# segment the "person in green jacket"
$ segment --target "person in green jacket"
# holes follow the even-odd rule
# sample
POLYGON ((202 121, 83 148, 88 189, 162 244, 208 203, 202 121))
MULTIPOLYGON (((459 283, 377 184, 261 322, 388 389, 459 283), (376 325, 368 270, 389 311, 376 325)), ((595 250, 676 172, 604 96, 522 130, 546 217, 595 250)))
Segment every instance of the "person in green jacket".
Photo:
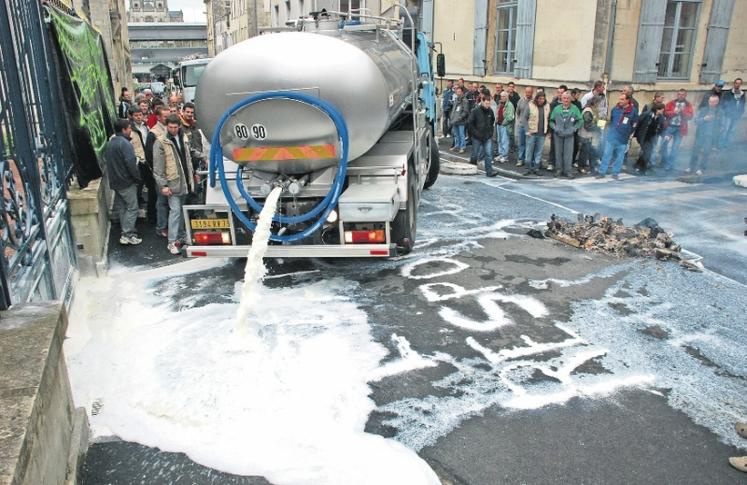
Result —
POLYGON ((515 116, 515 110, 513 105, 510 101, 508 92, 502 91, 500 95, 495 123, 496 141, 498 148, 498 154, 494 161, 501 163, 507 163, 510 144, 510 137, 513 137, 513 131, 515 116))
POLYGON ((583 118, 581 113, 577 107, 572 103, 571 93, 566 91, 561 96, 561 104, 557 105, 552 111, 550 115, 550 124, 553 130, 553 135, 555 143, 555 159, 561 175, 570 178, 575 178, 571 172, 573 160, 575 134, 583 126, 583 118))

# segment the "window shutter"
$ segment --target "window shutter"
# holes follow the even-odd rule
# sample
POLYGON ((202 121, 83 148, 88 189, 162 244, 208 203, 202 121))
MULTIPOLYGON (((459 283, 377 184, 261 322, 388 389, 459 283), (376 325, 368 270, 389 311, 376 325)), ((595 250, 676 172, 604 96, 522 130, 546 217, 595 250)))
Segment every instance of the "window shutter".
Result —
POLYGON ((517 11, 516 34, 516 57, 514 67, 514 73, 517 78, 530 78, 532 74, 534 30, 536 11, 536 0, 521 0, 518 4, 517 11))
POLYGON ((720 78, 729 30, 734 4, 734 0, 714 0, 707 30, 707 36, 702 67, 700 75, 700 82, 708 84, 712 83, 720 78))
POLYGON ((433 16, 434 4, 434 0, 423 0, 422 3, 420 23, 420 31, 424 33, 429 42, 433 42, 433 23, 434 18, 433 16))
POLYGON ((482 61, 486 59, 487 34, 488 14, 488 0, 475 0, 475 23, 474 36, 473 59, 473 74, 479 76, 484 76, 485 72, 485 63, 482 61))
POLYGON ((634 69, 633 81, 641 83, 655 83, 657 78, 659 58, 667 5, 667 1, 657 0, 643 0, 641 10, 634 69))

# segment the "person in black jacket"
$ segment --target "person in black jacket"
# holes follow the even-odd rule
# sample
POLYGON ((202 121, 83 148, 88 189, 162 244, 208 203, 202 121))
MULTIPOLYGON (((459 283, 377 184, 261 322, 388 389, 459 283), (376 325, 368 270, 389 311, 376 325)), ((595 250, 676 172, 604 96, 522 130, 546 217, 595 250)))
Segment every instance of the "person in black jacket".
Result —
POLYGON ((481 155, 484 159, 486 176, 493 177, 498 174, 492 170, 492 138, 495 122, 495 116, 491 107, 491 96, 483 94, 480 99, 480 103, 471 111, 468 121, 468 130, 473 140, 471 158, 471 162, 476 164, 481 155))
POLYGON ((122 87, 121 93, 117 110, 118 118, 123 119, 129 119, 129 112, 131 105, 131 96, 127 87, 122 87))
POLYGON ((656 101, 641 117, 634 134, 641 148, 640 154, 635 166, 636 171, 644 175, 651 167, 652 155, 659 136, 664 128, 664 104, 656 101))
POLYGON ((138 208, 137 187, 141 180, 137 159, 133 147, 130 142, 131 126, 128 120, 120 119, 115 122, 115 136, 108 141, 104 152, 110 188, 115 192, 114 206, 118 211, 121 228, 120 245, 136 245, 143 241, 135 232, 135 225, 138 214, 138 208))

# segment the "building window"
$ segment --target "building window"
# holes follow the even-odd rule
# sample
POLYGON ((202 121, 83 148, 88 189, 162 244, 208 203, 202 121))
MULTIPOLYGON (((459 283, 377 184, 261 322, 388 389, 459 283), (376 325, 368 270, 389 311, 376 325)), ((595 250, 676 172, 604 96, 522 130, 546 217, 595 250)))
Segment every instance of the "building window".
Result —
POLYGON ((513 74, 516 52, 516 33, 517 19, 518 1, 514 0, 499 0, 497 7, 496 28, 495 68, 496 73, 513 74))
POLYGON ((697 20, 700 3, 696 2, 679 0, 668 0, 666 10, 658 67, 658 77, 670 79, 689 79, 693 50, 697 27, 697 20))

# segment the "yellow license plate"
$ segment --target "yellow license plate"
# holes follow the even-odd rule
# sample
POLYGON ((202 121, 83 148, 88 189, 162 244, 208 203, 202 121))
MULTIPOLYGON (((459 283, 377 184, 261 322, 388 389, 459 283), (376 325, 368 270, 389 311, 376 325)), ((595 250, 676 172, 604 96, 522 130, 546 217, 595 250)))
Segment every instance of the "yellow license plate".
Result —
POLYGON ((230 227, 228 219, 191 219, 191 229, 229 229, 230 227))

